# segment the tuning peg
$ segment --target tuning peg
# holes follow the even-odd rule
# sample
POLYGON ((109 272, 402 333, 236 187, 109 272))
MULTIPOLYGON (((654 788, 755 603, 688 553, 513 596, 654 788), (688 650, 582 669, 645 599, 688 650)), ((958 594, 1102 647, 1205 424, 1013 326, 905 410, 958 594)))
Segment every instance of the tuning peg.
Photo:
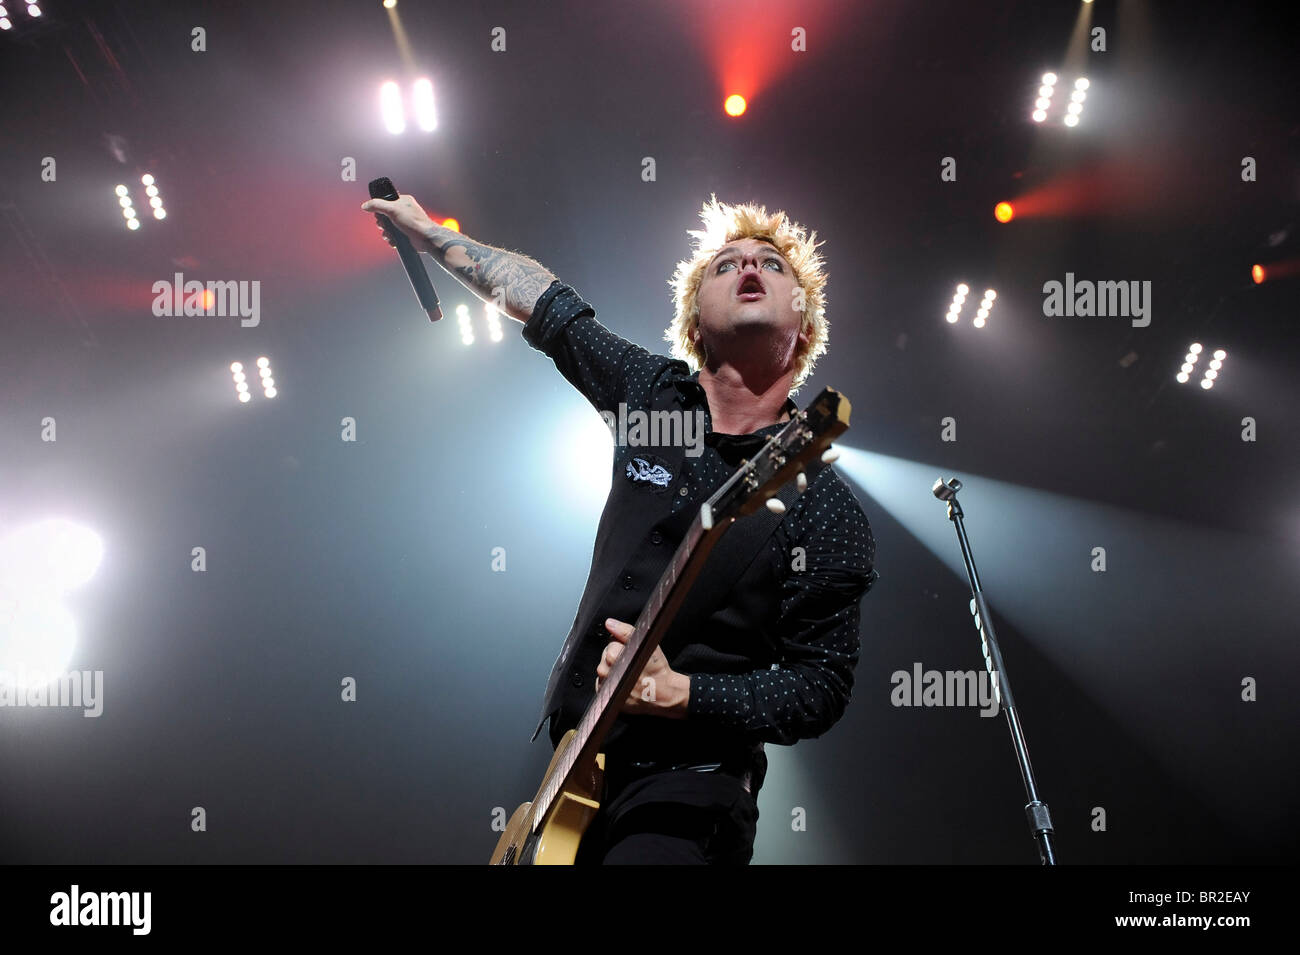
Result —
POLYGON ((821 461, 826 464, 830 464, 839 458, 840 452, 832 446, 825 451, 821 457, 821 461))
POLYGON ((776 514, 781 514, 785 512, 786 508, 784 504, 779 498, 774 497, 769 499, 765 502, 769 510, 776 514))
POLYGON ((796 485, 799 492, 801 493, 807 489, 807 479, 806 474, 802 471, 800 471, 797 476, 796 481, 796 485))

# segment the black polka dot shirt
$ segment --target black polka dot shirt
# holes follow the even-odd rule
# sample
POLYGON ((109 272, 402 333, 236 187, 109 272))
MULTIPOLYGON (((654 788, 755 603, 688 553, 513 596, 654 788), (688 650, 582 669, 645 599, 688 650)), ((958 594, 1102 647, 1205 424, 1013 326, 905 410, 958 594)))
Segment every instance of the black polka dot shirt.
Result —
MULTIPOLYGON (((734 591, 734 604, 674 643, 671 630, 662 647, 674 670, 691 675, 686 721, 641 714, 621 716, 606 749, 663 752, 701 751, 720 744, 788 743, 824 734, 842 715, 849 701, 859 652, 860 603, 876 578, 874 537, 859 501, 833 467, 825 467, 794 502, 734 591)), ((599 411, 650 408, 656 392, 671 389, 676 406, 691 412, 701 407, 706 428, 704 453, 685 457, 678 475, 663 474, 651 449, 615 445, 613 484, 597 533, 589 579, 569 637, 553 668, 537 732, 550 716, 552 743, 576 724, 593 695, 596 666, 609 638, 602 624, 606 617, 635 622, 695 512, 736 471, 742 457, 785 426, 779 422, 744 437, 713 433, 706 392, 684 362, 650 352, 608 330, 573 288, 557 280, 544 292, 522 332, 526 342, 552 359, 560 372, 599 411)), ((796 412, 799 406, 787 399, 785 411, 796 412)))

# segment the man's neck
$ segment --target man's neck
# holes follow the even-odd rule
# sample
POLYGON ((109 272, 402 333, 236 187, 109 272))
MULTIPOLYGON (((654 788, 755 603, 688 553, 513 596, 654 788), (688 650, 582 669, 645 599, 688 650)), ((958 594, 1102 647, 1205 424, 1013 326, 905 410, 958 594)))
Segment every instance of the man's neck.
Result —
POLYGON ((699 381, 708 398, 712 430, 719 433, 740 435, 749 434, 784 419, 782 409, 788 397, 793 377, 793 368, 774 377, 750 373, 746 375, 733 366, 723 365, 716 368, 702 367, 699 374, 699 381))

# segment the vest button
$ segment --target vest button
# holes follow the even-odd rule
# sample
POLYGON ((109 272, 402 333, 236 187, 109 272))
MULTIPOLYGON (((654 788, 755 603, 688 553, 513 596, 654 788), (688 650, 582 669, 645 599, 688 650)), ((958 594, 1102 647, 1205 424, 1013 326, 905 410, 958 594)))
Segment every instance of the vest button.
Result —
POLYGON ((571 681, 574 687, 581 688, 584 684, 585 681, 583 676, 580 672, 574 671, 571 677, 571 681))
POLYGON ((633 576, 627 573, 622 579, 622 589, 629 590, 633 588, 633 576))
POLYGON ((683 497, 687 496, 689 492, 687 486, 682 486, 679 491, 679 495, 683 497))
POLYGON ((651 535, 650 541, 656 545, 662 544, 664 539, 662 534, 658 531, 654 531, 651 535))

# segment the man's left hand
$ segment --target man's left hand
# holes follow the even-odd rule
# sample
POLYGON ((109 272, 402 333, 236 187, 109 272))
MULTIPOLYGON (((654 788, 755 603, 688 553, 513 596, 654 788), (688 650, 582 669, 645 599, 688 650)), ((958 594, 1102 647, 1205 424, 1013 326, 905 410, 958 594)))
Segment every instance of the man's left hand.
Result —
MULTIPOLYGON (((625 713, 662 716, 683 719, 687 716, 689 696, 689 675, 673 671, 661 650, 657 646, 620 710, 625 713)), ((604 624, 613 638, 606 647, 597 669, 596 688, 600 687, 602 680, 608 677, 612 667, 624 650, 628 640, 635 628, 632 624, 608 618, 604 624)))

